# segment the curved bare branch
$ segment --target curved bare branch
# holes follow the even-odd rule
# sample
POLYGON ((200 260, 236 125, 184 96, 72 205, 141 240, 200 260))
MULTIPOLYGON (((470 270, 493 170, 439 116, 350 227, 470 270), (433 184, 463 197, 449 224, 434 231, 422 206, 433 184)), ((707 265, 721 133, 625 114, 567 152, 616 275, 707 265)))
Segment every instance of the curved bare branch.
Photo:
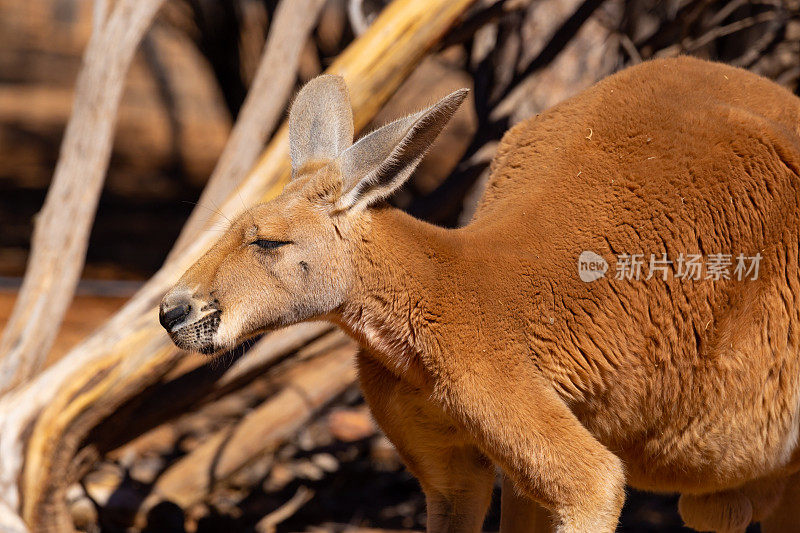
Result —
POLYGON ((108 7, 106 0, 98 0, 95 11, 94 31, 85 53, 83 66, 77 78, 73 111, 66 130, 54 176, 41 212, 37 215, 26 275, 12 314, 0 342, 0 393, 28 380, 40 370, 53 343, 78 282, 84 262, 90 232, 110 156, 117 113, 123 90, 125 77, 139 43, 164 0, 119 0, 107 20, 103 20, 108 7))
POLYGON ((302 48, 314 26, 325 0, 284 0, 278 6, 269 33, 260 64, 230 137, 196 207, 184 227, 168 259, 175 257, 205 227, 213 213, 201 207, 220 205, 245 177, 257 159, 268 137, 281 117, 294 85, 302 48))

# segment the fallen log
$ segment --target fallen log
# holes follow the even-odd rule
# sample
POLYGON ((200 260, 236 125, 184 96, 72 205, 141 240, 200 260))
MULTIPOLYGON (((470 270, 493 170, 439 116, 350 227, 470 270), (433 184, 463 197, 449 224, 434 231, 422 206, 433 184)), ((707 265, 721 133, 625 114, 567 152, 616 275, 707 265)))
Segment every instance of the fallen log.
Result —
POLYGON ((222 361, 213 361, 200 357, 188 357, 183 359, 154 385, 116 410, 113 417, 105 420, 94 428, 90 441, 101 456, 111 451, 118 456, 123 454, 127 443, 158 427, 166 420, 170 423, 188 411, 196 412, 231 393, 236 393, 268 372, 272 366, 296 355, 302 356, 307 344, 316 345, 331 334, 333 327, 325 322, 299 324, 270 333, 249 349, 243 358, 244 348, 236 349, 235 353, 224 356, 222 361))
MULTIPOLYGON (((157 322, 156 304, 166 288, 211 245, 217 234, 205 231, 185 251, 167 263, 135 297, 100 330, 30 382, 0 399, 0 499, 19 511, 26 522, 37 531, 68 531, 72 528, 65 503, 65 488, 85 470, 86 464, 73 464, 89 432, 124 404, 157 382, 185 355, 173 347, 157 322)), ((473 0, 397 0, 386 8, 373 25, 338 58, 328 71, 344 75, 350 89, 356 128, 362 129, 429 49, 437 43, 473 0)), ((271 197, 281 190, 289 176, 287 129, 285 124, 275 136, 253 171, 221 208, 222 216, 233 217, 248 206, 271 197)), ((79 454, 90 464, 97 454, 90 451, 79 454)))
POLYGON ((234 428, 226 428, 212 435, 199 447, 180 459, 166 470, 156 481, 149 498, 141 512, 146 512, 150 506, 166 500, 185 508, 201 500, 213 491, 215 486, 230 478, 260 456, 273 452, 307 422, 319 409, 354 383, 356 375, 353 357, 356 350, 355 344, 337 333, 340 346, 303 362, 279 380, 281 390, 247 415, 234 428))

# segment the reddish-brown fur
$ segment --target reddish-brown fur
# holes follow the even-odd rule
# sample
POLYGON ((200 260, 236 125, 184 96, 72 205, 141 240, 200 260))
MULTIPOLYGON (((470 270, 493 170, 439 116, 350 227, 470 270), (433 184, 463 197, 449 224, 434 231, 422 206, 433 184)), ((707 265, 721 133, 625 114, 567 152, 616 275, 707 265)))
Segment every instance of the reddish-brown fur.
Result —
POLYGON ((216 247, 191 269, 165 299, 168 308, 178 293, 204 303, 212 290, 222 307, 220 333, 202 343, 181 342, 186 348, 226 347, 257 331, 308 318, 332 319, 363 344, 358 362, 363 392, 376 418, 421 483, 429 501, 429 530, 479 531, 489 500, 496 464, 504 471, 503 531, 551 528, 564 532, 614 531, 627 483, 641 489, 683 493, 680 509, 689 526, 720 531, 742 531, 753 520, 763 520, 763 531, 784 531, 789 522, 799 529, 797 473, 800 462, 800 100, 773 83, 743 70, 687 58, 649 62, 623 71, 507 132, 493 161, 491 178, 472 222, 456 231, 434 227, 380 203, 345 214, 331 207, 343 193, 341 166, 326 161, 302 167, 281 197, 240 217, 216 247), (616 254, 666 254, 673 260, 680 254, 762 254, 757 280, 614 279, 616 254), (244 244, 263 229, 289 241, 315 240, 316 245, 263 265, 244 244), (275 270, 270 279, 298 275, 283 268, 305 257, 326 280, 277 290, 262 271, 275 270), (587 284, 578 277, 577 259, 584 249, 598 253, 612 264, 605 278, 587 284), (247 315, 226 329, 226 313, 247 315), (287 312, 285 302, 302 301, 302 311, 287 312), (551 521, 534 501, 553 512, 551 521))

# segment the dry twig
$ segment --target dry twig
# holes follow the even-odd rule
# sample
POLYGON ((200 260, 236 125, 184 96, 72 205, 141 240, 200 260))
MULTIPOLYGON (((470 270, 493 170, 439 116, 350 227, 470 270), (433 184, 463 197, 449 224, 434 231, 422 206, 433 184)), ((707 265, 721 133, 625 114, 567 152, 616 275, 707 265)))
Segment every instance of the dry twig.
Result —
POLYGON ((309 501, 313 498, 315 492, 304 486, 299 487, 294 496, 283 505, 263 518, 256 524, 255 529, 256 533, 275 533, 277 525, 284 521, 293 515, 309 501))

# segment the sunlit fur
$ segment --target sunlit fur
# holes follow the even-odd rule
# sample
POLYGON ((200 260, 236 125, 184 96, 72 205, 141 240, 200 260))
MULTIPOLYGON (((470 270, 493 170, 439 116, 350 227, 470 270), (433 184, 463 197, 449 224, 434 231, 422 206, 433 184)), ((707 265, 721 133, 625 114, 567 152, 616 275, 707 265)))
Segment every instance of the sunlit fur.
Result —
POLYGON ((680 509, 687 524, 709 530, 740 532, 755 519, 766 533, 800 530, 799 449, 800 401, 800 100, 778 86, 745 71, 688 58, 648 62, 624 71, 507 132, 498 150, 487 187, 474 219, 463 229, 436 228, 380 203, 354 210, 332 210, 347 179, 334 159, 304 166, 279 198, 242 215, 213 249, 186 273, 164 302, 188 296, 200 303, 218 299, 221 322, 214 337, 205 341, 219 351, 256 332, 315 317, 337 323, 364 346, 357 362, 363 391, 376 419, 425 489, 431 531, 480 531, 498 465, 519 493, 504 503, 504 532, 533 528, 533 523, 509 516, 543 516, 535 501, 551 511, 553 524, 537 522, 539 531, 610 532, 615 529, 627 484, 647 490, 683 493, 680 509), (674 258, 681 253, 762 255, 759 280, 614 280, 616 254, 664 254, 674 258), (577 258, 583 250, 595 251, 612 263, 605 278, 588 284, 578 277, 577 258), (256 236, 293 242, 268 253, 249 244, 256 236))

